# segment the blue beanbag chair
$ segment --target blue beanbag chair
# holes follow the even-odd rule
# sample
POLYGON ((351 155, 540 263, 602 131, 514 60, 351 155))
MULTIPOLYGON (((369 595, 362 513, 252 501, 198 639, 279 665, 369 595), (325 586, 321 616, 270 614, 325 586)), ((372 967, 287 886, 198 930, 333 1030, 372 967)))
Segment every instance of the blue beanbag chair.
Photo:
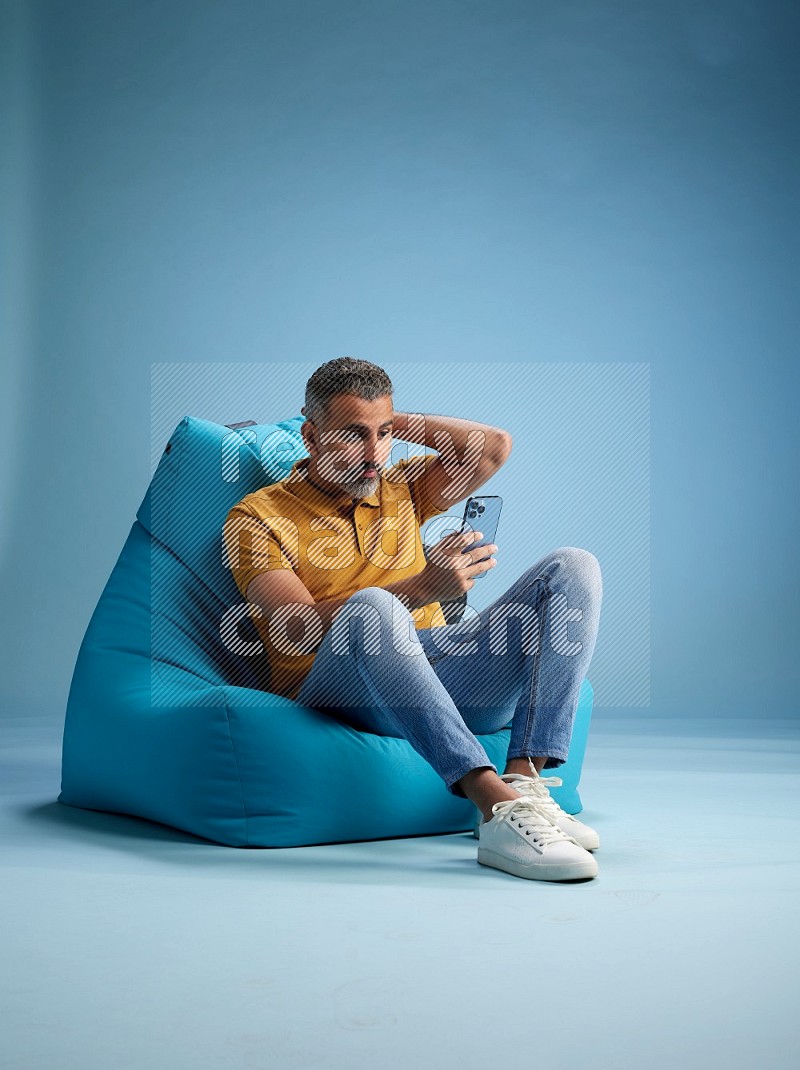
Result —
MULTIPOLYGON (((283 478, 306 451, 299 432, 302 416, 274 424, 225 426, 186 416, 171 436, 138 514, 86 630, 72 678, 64 724, 60 802, 75 807, 127 814, 159 822, 227 846, 288 847, 472 830, 475 814, 473 803, 450 794, 441 779, 406 740, 358 731, 331 716, 269 692, 269 665, 246 606, 224 562, 221 533, 229 509, 247 494, 283 478), (370 793, 370 806, 363 806, 364 791, 370 793)), ((556 770, 564 785, 551 792, 568 813, 581 811, 578 784, 592 707, 592 688, 583 680, 568 761, 556 770)), ((500 772, 504 766, 511 730, 478 737, 500 772)))

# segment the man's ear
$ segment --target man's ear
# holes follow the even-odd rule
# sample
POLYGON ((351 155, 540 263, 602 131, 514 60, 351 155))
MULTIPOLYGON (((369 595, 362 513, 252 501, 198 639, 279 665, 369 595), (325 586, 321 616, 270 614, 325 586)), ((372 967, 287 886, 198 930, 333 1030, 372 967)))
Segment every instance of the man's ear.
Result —
POLYGON ((316 429, 314 424, 307 418, 301 426, 300 431, 304 442, 310 454, 314 455, 317 451, 316 429))

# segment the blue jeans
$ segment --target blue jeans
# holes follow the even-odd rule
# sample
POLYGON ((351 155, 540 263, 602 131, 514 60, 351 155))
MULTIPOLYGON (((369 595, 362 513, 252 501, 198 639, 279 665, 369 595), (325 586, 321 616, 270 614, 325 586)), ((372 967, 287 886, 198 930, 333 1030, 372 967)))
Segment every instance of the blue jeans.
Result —
POLYGON ((330 714, 363 731, 403 738, 435 769, 453 795, 466 797, 457 783, 469 770, 485 767, 498 771, 475 736, 512 727, 507 758, 546 756, 545 769, 562 765, 567 758, 580 689, 595 647, 602 596, 600 564, 590 551, 565 546, 544 556, 522 574, 508 590, 479 614, 469 609, 458 623, 417 631, 410 613, 395 595, 377 586, 356 591, 343 605, 321 643, 296 700, 330 714))

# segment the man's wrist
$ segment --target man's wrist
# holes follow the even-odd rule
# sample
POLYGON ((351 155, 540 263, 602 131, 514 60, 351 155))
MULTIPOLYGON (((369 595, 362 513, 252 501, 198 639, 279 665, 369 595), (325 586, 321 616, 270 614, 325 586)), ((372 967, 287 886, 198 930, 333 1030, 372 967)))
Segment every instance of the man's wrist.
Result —
POLYGON ((430 594, 427 590, 427 586, 423 578, 423 573, 419 573, 411 577, 399 581, 394 585, 395 593, 402 594, 407 601, 409 609, 413 610, 428 605, 431 601, 430 594))
POLYGON ((407 429, 408 423, 408 413, 394 410, 392 419, 393 423, 392 432, 393 437, 401 438, 407 429))
POLYGON ((424 414, 395 411, 393 415, 393 423, 392 436, 398 439, 424 445, 426 437, 426 423, 424 414))

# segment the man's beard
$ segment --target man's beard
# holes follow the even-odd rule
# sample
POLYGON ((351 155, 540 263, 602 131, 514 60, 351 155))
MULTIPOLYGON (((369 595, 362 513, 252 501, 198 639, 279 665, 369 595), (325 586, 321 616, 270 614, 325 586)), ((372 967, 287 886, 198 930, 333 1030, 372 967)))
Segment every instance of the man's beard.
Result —
POLYGON ((375 468, 377 473, 374 477, 367 478, 363 476, 349 481, 343 481, 339 484, 345 492, 352 498, 357 499, 365 498, 373 494, 378 488, 380 483, 382 466, 378 464, 371 466, 375 468))
POLYGON ((352 498, 359 499, 372 495, 379 488, 383 466, 376 462, 368 466, 361 461, 346 469, 337 469, 334 456, 324 455, 319 464, 319 474, 325 480, 338 486, 341 490, 352 498), (376 469, 376 476, 367 478, 362 475, 368 467, 376 469))

